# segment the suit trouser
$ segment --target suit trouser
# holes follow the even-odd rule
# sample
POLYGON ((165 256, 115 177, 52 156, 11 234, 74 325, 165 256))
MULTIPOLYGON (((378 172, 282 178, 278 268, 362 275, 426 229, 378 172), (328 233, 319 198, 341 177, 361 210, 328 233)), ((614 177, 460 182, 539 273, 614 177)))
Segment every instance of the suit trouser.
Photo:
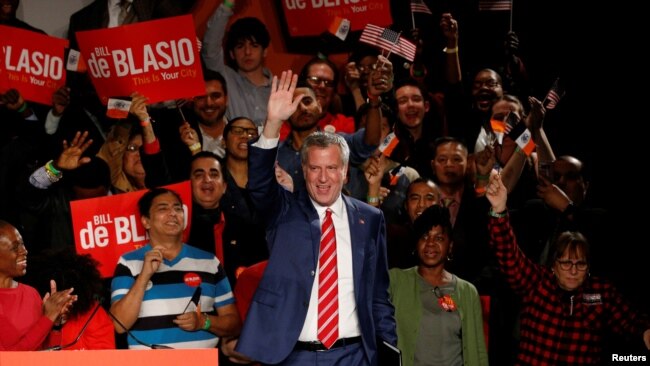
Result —
POLYGON ((350 345, 325 351, 314 351, 296 350, 292 351, 286 359, 277 365, 288 366, 294 365, 307 366, 369 366, 363 347, 361 343, 350 345))

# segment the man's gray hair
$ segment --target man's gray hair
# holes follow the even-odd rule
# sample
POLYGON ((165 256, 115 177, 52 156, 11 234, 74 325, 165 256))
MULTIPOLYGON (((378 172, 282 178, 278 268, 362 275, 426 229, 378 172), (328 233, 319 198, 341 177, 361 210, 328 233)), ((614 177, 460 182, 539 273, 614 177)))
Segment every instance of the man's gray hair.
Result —
POLYGON ((303 165, 307 163, 308 148, 313 147, 326 148, 333 145, 337 145, 339 147, 341 154, 341 158, 344 166, 347 166, 349 161, 350 151, 349 147, 344 138, 337 134, 317 131, 309 135, 303 142, 300 154, 301 154, 301 160, 303 165))

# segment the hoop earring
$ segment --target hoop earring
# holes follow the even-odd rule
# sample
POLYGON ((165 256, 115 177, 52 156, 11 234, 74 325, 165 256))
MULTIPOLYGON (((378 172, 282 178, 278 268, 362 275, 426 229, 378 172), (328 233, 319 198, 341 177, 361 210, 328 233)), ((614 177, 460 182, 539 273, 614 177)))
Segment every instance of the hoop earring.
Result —
POLYGON ((448 262, 454 261, 453 260, 453 254, 448 254, 446 258, 448 262))

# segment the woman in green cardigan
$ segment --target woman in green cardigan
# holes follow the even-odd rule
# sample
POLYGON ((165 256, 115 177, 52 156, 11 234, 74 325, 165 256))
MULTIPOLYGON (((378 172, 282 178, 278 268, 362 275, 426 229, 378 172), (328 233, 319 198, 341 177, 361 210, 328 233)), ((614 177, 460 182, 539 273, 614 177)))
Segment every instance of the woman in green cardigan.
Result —
POLYGON ((450 239, 451 228, 449 209, 435 205, 426 209, 414 222, 413 238, 416 243, 415 252, 418 258, 418 266, 407 269, 391 269, 390 274, 390 292, 391 300, 395 307, 395 314, 397 326, 398 346, 402 352, 403 366, 429 365, 462 366, 488 365, 488 360, 482 325, 482 313, 478 292, 472 284, 446 271, 444 267, 450 256, 453 243, 450 239))

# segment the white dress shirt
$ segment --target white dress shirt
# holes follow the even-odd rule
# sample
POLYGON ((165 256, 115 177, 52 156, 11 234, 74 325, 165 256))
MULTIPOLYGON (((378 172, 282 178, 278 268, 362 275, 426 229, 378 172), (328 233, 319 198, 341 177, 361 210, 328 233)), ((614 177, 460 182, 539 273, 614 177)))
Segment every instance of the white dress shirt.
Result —
MULTIPOLYGON (((336 251, 337 257, 339 317, 339 339, 360 336, 360 330, 354 293, 353 268, 351 240, 347 211, 341 196, 339 195, 338 199, 329 207, 332 211, 332 218, 336 234, 336 251)), ((314 282, 312 287, 308 310, 299 340, 309 342, 318 340, 317 332, 318 326, 318 279, 319 267, 317 263, 317 268, 314 274, 314 282)), ((321 227, 326 215, 327 207, 321 206, 312 200, 314 206, 320 219, 321 227)))
MULTIPOLYGON (((121 0, 108 0, 108 13, 109 17, 108 28, 111 28, 119 26, 119 17, 121 10, 121 5, 120 7, 121 0)), ((133 0, 126 0, 132 4, 133 0)))
POLYGON ((203 129, 199 123, 199 127, 201 131, 202 137, 202 151, 208 151, 212 152, 221 158, 225 158, 225 151, 223 139, 223 136, 218 136, 217 138, 213 138, 209 135, 203 129))

